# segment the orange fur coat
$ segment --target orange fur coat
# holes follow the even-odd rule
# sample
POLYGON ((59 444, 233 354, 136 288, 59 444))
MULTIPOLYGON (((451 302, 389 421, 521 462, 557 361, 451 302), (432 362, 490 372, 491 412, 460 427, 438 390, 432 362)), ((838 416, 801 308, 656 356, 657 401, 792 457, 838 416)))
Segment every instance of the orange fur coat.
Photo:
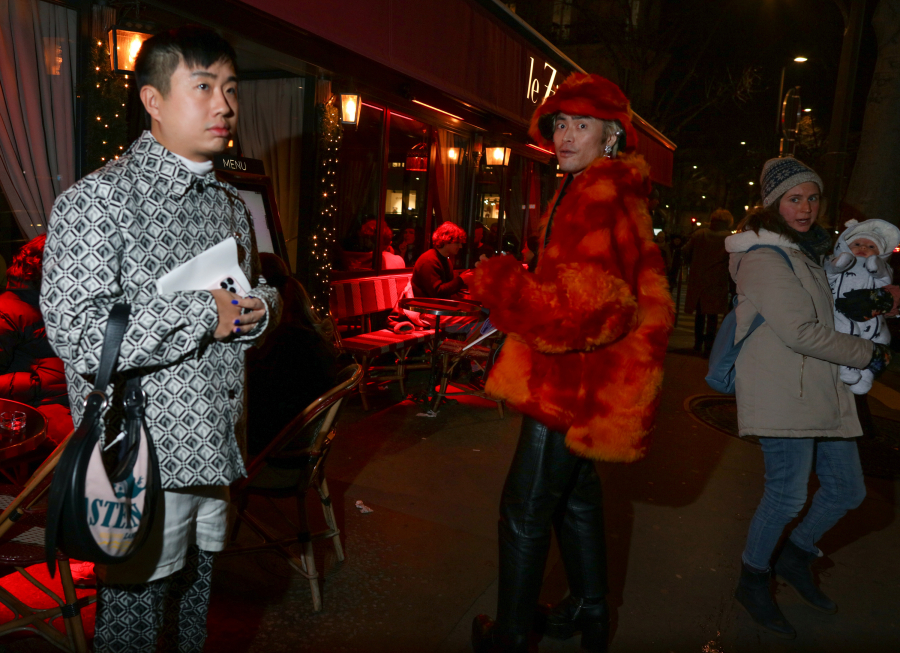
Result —
POLYGON ((648 166, 640 156, 626 154, 614 160, 600 157, 572 181, 557 209, 551 229, 551 237, 534 274, 528 274, 512 256, 497 256, 479 266, 471 290, 491 311, 491 322, 509 336, 487 381, 486 390, 553 429, 566 433, 566 444, 575 454, 594 459, 622 462, 636 461, 645 455, 662 384, 664 355, 673 323, 673 307, 658 247, 652 241, 653 234, 646 201, 649 191, 648 166))

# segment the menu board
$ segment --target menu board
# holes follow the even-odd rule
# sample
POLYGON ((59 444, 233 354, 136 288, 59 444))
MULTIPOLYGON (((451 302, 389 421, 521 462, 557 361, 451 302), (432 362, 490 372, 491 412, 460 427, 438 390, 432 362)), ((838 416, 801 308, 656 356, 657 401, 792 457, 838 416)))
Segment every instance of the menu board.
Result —
POLYGON ((264 194, 258 190, 244 189, 238 188, 239 193, 251 214, 253 226, 255 232, 258 252, 263 252, 276 253, 273 243, 273 237, 268 225, 268 212, 266 206, 266 198, 264 194))
POLYGON ((286 262, 290 260, 287 253, 271 178, 266 175, 262 161, 240 157, 218 156, 214 160, 217 177, 235 187, 250 212, 258 251, 276 254, 286 262))

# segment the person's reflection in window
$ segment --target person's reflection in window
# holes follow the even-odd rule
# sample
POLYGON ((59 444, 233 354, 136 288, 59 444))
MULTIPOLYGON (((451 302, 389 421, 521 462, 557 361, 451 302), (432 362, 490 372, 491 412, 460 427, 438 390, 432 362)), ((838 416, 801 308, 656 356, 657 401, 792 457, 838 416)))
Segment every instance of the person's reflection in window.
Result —
POLYGON ((406 267, 412 267, 418 257, 419 253, 418 248, 416 244, 418 239, 417 234, 417 229, 413 226, 405 226, 399 233, 393 244, 394 253, 403 258, 406 267))

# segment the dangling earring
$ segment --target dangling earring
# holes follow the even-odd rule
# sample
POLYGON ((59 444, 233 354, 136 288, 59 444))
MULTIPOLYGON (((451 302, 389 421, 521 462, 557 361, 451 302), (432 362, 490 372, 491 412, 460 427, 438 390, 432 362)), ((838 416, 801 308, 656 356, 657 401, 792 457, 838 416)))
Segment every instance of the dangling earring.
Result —
POLYGON ((607 157, 611 157, 613 151, 613 147, 612 145, 608 145, 604 148, 604 152, 607 157))

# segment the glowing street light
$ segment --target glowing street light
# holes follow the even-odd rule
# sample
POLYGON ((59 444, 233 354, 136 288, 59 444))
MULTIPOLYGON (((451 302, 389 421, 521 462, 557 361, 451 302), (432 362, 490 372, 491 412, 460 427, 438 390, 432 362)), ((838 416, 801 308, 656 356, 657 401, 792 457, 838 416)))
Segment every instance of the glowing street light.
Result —
POLYGON ((111 69, 115 72, 125 74, 133 73, 136 58, 144 41, 150 38, 152 34, 146 32, 127 29, 113 25, 108 32, 108 43, 111 69))
POLYGON ((485 164, 491 166, 508 166, 511 152, 511 148, 497 147, 488 147, 486 150, 486 157, 485 164))
POLYGON ((344 125, 350 125, 357 126, 358 124, 361 105, 359 94, 352 94, 348 93, 340 95, 341 107, 341 123, 344 125))

